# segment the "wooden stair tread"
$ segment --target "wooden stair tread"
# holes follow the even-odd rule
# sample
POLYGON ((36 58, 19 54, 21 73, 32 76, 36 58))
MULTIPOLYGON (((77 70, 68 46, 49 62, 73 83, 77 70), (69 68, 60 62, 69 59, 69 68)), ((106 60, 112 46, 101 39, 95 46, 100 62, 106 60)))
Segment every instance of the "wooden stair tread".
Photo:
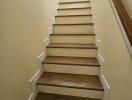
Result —
POLYGON ((78 3, 90 3, 90 1, 75 1, 69 2, 71 1, 67 2, 59 2, 59 4, 65 4, 78 3))
POLYGON ((75 8, 59 8, 56 10, 70 10, 83 9, 91 9, 91 7, 83 7, 77 8, 79 7, 75 8))
POLYGON ((92 58, 80 57, 70 57, 56 56, 50 56, 46 57, 46 58, 43 62, 43 63, 50 64, 60 64, 71 65, 75 65, 88 66, 99 67, 100 66, 96 58, 92 58))
POLYGON ((79 49, 77 48, 82 49, 80 48, 85 49, 97 49, 96 45, 94 44, 84 44, 70 43, 52 43, 47 47, 50 48, 75 48, 79 49))
POLYGON ((101 100, 99 99, 93 99, 80 97, 71 96, 63 95, 54 94, 46 93, 40 93, 42 92, 38 93, 38 94, 35 100, 101 100))
POLYGON ((83 15, 57 15, 54 17, 70 17, 83 16, 92 16, 92 14, 85 14, 83 15))
POLYGON ((100 81, 98 76, 85 75, 73 74, 56 73, 50 72, 44 72, 40 78, 37 83, 37 85, 41 85, 52 86, 61 87, 72 88, 83 89, 92 90, 103 91, 103 88, 100 81))

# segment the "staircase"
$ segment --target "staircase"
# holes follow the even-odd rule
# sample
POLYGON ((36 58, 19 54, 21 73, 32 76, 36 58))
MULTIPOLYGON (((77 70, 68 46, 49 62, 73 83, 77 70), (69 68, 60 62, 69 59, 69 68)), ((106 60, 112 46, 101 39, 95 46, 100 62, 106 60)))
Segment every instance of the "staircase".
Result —
POLYGON ((61 0, 59 3, 59 7, 57 10, 57 14, 55 17, 55 23, 53 26, 53 34, 50 35, 50 43, 47 47, 47 56, 43 62, 43 64, 42 62, 44 72, 37 82, 37 88, 39 92, 38 96, 37 96, 36 100, 101 100, 103 96, 104 90, 100 81, 99 77, 98 77, 100 69, 100 66, 96 58, 97 54, 97 48, 95 44, 95 35, 93 32, 93 28, 94 24, 92 21, 92 17, 90 1, 88 0, 61 0))

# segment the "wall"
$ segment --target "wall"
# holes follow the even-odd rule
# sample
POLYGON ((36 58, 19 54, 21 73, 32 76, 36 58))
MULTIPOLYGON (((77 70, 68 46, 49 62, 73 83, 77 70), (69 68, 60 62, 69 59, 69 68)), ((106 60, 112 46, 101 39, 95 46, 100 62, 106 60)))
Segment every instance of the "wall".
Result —
POLYGON ((131 18, 132 21, 132 0, 121 0, 125 7, 128 13, 131 18))
POLYGON ((36 61, 37 56, 42 52, 42 48, 41 46, 42 40, 46 38, 47 30, 48 26, 53 22, 52 17, 54 15, 58 0, 0 0, 0 99, 3 100, 27 100, 31 93, 31 87, 29 83, 29 80, 34 74, 37 70, 38 69, 36 61))
POLYGON ((101 73, 106 79, 111 88, 111 89, 109 92, 108 100, 132 100, 132 94, 131 96, 132 90, 132 85, 131 87, 132 81, 132 77, 131 79, 132 73, 132 57, 131 57, 124 39, 122 34, 115 17, 109 2, 109 0, 93 0, 94 10, 93 9, 94 13, 95 19, 94 17, 95 23, 95 31, 97 39, 98 40, 101 42, 97 42, 99 48, 98 53, 103 57, 105 61, 101 63, 102 67, 101 68, 101 73))

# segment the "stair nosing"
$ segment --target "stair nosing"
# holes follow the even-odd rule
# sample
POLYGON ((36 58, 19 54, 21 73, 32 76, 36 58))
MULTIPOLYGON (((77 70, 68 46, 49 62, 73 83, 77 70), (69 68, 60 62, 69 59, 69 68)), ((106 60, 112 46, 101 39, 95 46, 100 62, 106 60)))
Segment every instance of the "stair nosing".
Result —
POLYGON ((68 4, 81 3, 90 3, 90 1, 74 1, 72 2, 59 2, 59 4, 68 4))
POLYGON ((69 47, 71 46, 67 47, 62 46, 64 47, 60 46, 56 47, 51 46, 47 46, 47 48, 66 48, 73 49, 71 48, 80 49, 97 49, 97 47, 69 47))
POLYGON ((85 14, 83 15, 57 15, 54 17, 71 17, 78 16, 76 17, 81 16, 92 16, 92 14, 85 14))
MULTIPOLYGON (((49 93, 43 92, 39 92, 37 96, 38 98, 40 94, 41 95, 45 94, 52 95, 59 95, 57 96, 61 95, 60 96, 73 97, 77 97, 86 99, 91 100, 102 100, 100 99, 94 98, 90 98, 78 96, 74 96, 61 94, 49 93)), ((35 98, 35 100, 36 100, 36 99, 35 98)), ((37 98, 37 100, 38 100, 38 99, 37 98)), ((71 100, 71 99, 70 98, 70 100, 71 100)), ((73 100, 73 99, 72 98, 72 100, 73 100)))
POLYGON ((59 8, 56 10, 68 10, 81 9, 91 9, 91 7, 82 7, 80 8, 59 8))
POLYGON ((48 86, 61 87, 70 88, 79 89, 90 90, 101 91, 105 91, 102 89, 89 88, 78 87, 70 86, 65 86, 57 85, 47 84, 41 83, 37 83, 37 85, 43 85, 48 86))
POLYGON ((53 24, 53 26, 55 26, 59 25, 57 26, 62 25, 94 25, 94 23, 90 22, 88 23, 72 23, 68 24, 70 23, 60 24, 53 24))
POLYGON ((51 64, 64 65, 74 65, 79 66, 83 66, 90 67, 88 66, 93 67, 100 67, 100 65, 94 65, 90 64, 86 65, 82 64, 76 64, 68 63, 70 64, 62 63, 57 62, 59 63, 46 62, 42 62, 42 64, 51 64))
POLYGON ((54 33, 49 35, 52 35, 50 36, 55 35, 75 35, 73 36, 82 35, 90 35, 95 36, 97 34, 60 34, 54 33))
MULTIPOLYGON (((79 57, 69 56, 68 57, 75 58, 87 58, 92 59, 96 59, 96 57, 79 57)), ((67 57, 67 56, 48 56, 51 57, 67 57)))
MULTIPOLYGON (((78 89, 91 90, 100 91, 104 91, 103 87, 99 89, 100 88, 87 88, 83 87, 71 86, 67 86, 65 85, 66 86, 62 85, 57 84, 59 85, 53 84, 49 84, 36 82, 38 83, 35 84, 39 85, 52 86, 56 87, 60 87, 71 88, 78 89)), ((98 77, 99 79, 99 76, 97 75, 86 75, 78 74, 64 73, 58 73, 59 74, 63 74, 72 75, 76 75, 89 76, 98 77)), ((58 72, 45 72, 48 73, 56 73, 58 72)))

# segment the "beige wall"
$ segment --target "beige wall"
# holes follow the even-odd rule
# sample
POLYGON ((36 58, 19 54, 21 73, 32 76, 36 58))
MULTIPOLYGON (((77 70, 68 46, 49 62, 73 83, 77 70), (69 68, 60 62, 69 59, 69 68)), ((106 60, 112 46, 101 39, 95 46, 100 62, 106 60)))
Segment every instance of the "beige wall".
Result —
POLYGON ((47 27, 52 23, 51 17, 55 14, 55 10, 56 6, 58 0, 0 0, 0 28, 0 99, 3 100, 27 100, 27 99, 31 93, 31 88, 29 84, 29 80, 37 70, 38 69, 36 61, 37 56, 42 52, 42 50, 41 43, 44 38, 46 38, 47 31, 47 27))
POLYGON ((131 18, 132 20, 132 0, 121 0, 123 3, 127 11, 131 18))
POLYGON ((93 1, 95 4, 95 8, 94 12, 95 18, 95 32, 97 35, 97 39, 101 40, 101 42, 99 45, 99 49, 98 51, 101 56, 105 59, 105 62, 102 63, 102 68, 101 72, 105 77, 109 84, 111 88, 109 98, 108 100, 132 100, 132 57, 131 57, 124 40, 120 29, 117 23, 113 12, 110 5, 109 0, 93 0, 93 1))

